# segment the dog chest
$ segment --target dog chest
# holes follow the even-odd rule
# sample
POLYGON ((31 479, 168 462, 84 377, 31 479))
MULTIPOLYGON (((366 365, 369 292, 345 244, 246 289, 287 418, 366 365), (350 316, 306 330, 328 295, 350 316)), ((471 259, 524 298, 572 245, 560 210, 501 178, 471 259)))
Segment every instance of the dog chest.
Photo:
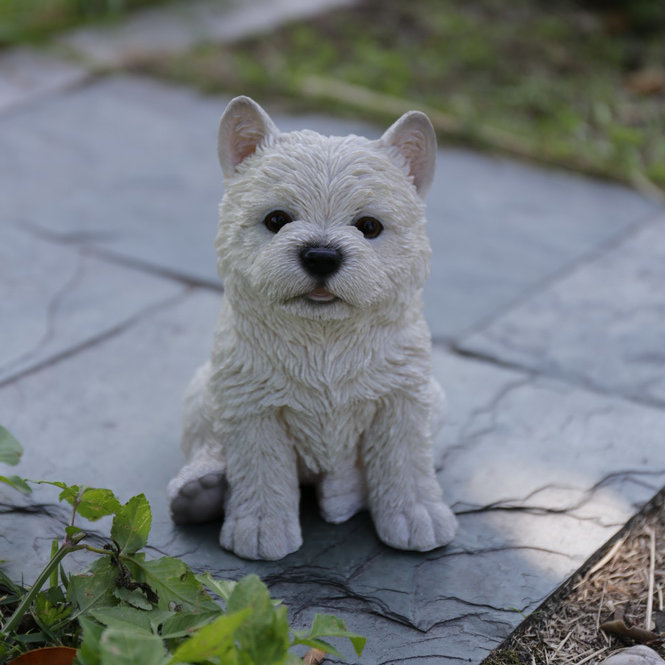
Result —
POLYGON ((350 458, 355 459, 359 443, 363 434, 370 425, 377 409, 372 402, 366 401, 337 405, 333 405, 314 399, 310 409, 304 410, 286 407, 281 410, 280 416, 298 455, 309 471, 315 473, 332 471, 339 466, 341 462, 350 458))

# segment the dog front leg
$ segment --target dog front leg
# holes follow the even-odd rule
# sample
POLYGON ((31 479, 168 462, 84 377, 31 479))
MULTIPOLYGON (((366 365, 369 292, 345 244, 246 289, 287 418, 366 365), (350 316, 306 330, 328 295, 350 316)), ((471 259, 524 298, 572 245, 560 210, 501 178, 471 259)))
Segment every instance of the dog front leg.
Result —
POLYGON ((425 551, 450 543, 454 535, 457 523, 454 514, 442 500, 442 492, 435 475, 432 457, 429 409, 429 401, 402 394, 394 394, 382 399, 376 418, 364 437, 362 452, 367 481, 369 506, 378 535, 386 544, 399 549, 425 551))
POLYGON ((226 514, 220 536, 220 544, 243 558, 277 560, 298 549, 302 543, 299 515, 299 492, 296 453, 275 413, 262 413, 225 426, 224 431, 228 490, 225 509, 226 514))

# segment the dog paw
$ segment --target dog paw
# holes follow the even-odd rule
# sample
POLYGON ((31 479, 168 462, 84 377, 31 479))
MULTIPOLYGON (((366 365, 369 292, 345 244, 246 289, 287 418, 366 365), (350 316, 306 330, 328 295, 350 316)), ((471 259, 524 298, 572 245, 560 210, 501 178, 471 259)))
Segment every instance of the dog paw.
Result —
POLYGON ((373 515, 375 526, 380 539, 387 544, 395 548, 404 550, 427 551, 446 545, 452 541, 457 527, 457 520, 448 506, 442 502, 415 502, 396 510, 376 511, 373 515))
POLYGON ((225 478, 223 473, 209 473, 201 477, 192 479, 183 483, 175 483, 176 479, 169 485, 170 507, 172 519, 177 524, 200 523, 220 519, 224 512, 224 498, 226 486, 225 478))
POLYGON ((245 559, 278 560, 299 549, 302 544, 302 539, 300 526, 297 516, 267 514, 263 515, 249 514, 242 514, 235 516, 227 515, 220 534, 220 545, 245 559))
POLYGON ((355 466, 340 474, 330 474, 323 477, 317 487, 317 493, 320 512, 325 521, 335 524, 344 522, 366 507, 366 489, 364 479, 360 470, 355 466))

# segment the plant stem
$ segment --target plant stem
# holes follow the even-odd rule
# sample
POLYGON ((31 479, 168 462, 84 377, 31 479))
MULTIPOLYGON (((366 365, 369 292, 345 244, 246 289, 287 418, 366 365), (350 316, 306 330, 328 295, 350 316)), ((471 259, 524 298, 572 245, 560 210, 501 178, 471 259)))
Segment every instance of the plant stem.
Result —
POLYGON ((84 549, 91 552, 98 554, 107 556, 111 554, 110 550, 106 549, 99 548, 89 545, 85 544, 76 549, 84 549))
POLYGON ((14 632, 39 591, 49 579, 52 573, 57 567, 66 555, 81 548, 78 546, 69 542, 65 542, 51 559, 17 607, 14 612, 0 632, 0 635, 7 636, 14 632))

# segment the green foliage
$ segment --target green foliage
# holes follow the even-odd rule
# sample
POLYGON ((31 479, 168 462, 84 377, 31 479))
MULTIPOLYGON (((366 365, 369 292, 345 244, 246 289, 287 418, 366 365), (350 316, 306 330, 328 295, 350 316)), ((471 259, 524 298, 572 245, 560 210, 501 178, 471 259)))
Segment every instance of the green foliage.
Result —
MULTIPOLYGON (((199 663, 206 665, 276 665, 302 663, 289 649, 298 645, 315 647, 340 657, 339 651, 321 638, 344 638, 350 641, 357 654, 361 654, 365 639, 347 631, 342 621, 332 616, 316 616, 310 630, 290 631, 286 606, 271 598, 266 587, 257 576, 251 575, 238 581, 217 580, 208 573, 197 575, 181 560, 166 556, 150 560, 140 550, 147 544, 152 516, 147 498, 141 494, 122 504, 110 490, 66 484, 58 481, 36 481, 60 489, 59 500, 72 506, 72 517, 62 542, 53 543, 50 560, 31 588, 22 588, 0 572, 0 620, 0 662, 31 647, 59 644, 78 646, 77 665, 181 665, 199 663), (73 523, 80 516, 92 521, 113 515, 109 541, 101 548, 87 544, 85 531, 73 523), (86 570, 77 574, 65 575, 60 562, 66 555, 77 550, 86 550, 99 556, 86 570)), ((9 440, 9 451, 17 447, 12 436, 9 440)))
POLYGON ((180 663, 199 663, 209 661, 222 663, 231 662, 233 652, 237 652, 235 641, 235 633, 251 618, 252 608, 248 608, 234 613, 223 614, 199 629, 196 633, 177 648, 169 661, 169 665, 180 663))
MULTIPOLYGON (((6 428, 0 426, 0 462, 14 466, 17 465, 23 452, 22 446, 6 428)), ((30 493, 30 488, 24 480, 17 476, 8 476, 0 475, 0 482, 4 483, 26 494, 30 493)))
POLYGON ((341 655, 330 645, 322 640, 323 637, 332 637, 345 638, 349 640, 353 646, 357 655, 361 655, 366 642, 365 638, 349 632, 343 621, 334 616, 328 615, 317 615, 315 618, 309 631, 296 631, 296 635, 295 642, 317 648, 341 657, 341 655))
POLYGON ((141 494, 132 498, 123 506, 115 511, 115 516, 111 530, 111 536, 122 553, 134 553, 146 545, 151 525, 151 514, 149 505, 145 496, 141 494))
POLYGON ((242 662, 259 664, 264 663, 282 664, 287 658, 289 645, 289 637, 287 611, 284 606, 274 606, 265 585, 255 576, 249 576, 239 582, 233 591, 227 603, 228 612, 252 611, 249 618, 237 631, 236 640, 245 657, 242 662))
POLYGON ((139 7, 157 4, 163 4, 165 0, 0 0, 0 46, 23 41, 33 41, 41 39, 57 31, 85 22, 116 19, 126 12, 139 7))
POLYGON ((21 444, 16 439, 6 428, 0 426, 0 462, 14 466, 18 464, 23 451, 21 444))

